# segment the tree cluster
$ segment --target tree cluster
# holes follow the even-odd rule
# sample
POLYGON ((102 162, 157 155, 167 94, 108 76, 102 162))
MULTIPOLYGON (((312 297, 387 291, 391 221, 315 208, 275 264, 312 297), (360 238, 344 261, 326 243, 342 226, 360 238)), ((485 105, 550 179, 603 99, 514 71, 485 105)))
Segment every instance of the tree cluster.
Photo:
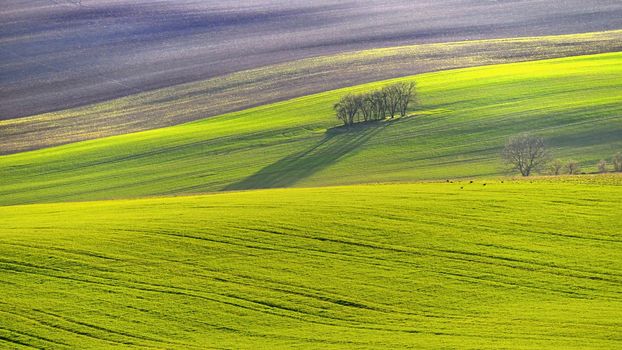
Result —
MULTIPOLYGON (((622 153, 619 152, 613 156, 611 162, 613 166, 613 171, 616 172, 622 172, 622 153)), ((600 160, 597 164, 598 170, 601 173, 607 173, 608 171, 608 165, 607 161, 603 159, 604 160, 600 160)))
POLYGON ((393 118, 397 115, 406 116, 408 110, 410 105, 415 102, 416 92, 416 85, 413 81, 409 83, 399 83, 390 85, 378 90, 363 94, 349 94, 345 96, 333 106, 337 117, 346 126, 350 126, 358 122, 366 122, 374 120, 382 120, 388 117, 393 118))
POLYGON ((578 162, 574 160, 569 160, 565 162, 559 159, 555 159, 550 163, 549 168, 549 175, 561 175, 565 173, 567 174, 574 175, 578 174, 582 171, 578 162))

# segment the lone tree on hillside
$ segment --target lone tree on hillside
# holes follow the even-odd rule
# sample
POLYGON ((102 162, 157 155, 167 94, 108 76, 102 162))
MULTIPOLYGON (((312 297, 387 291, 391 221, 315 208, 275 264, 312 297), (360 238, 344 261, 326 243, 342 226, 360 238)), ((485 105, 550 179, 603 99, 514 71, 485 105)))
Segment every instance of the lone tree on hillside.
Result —
POLYGON ((522 134, 508 139, 502 154, 505 161, 509 164, 516 170, 520 172, 522 176, 529 176, 534 171, 545 165, 548 159, 548 153, 546 149, 544 141, 542 138, 533 136, 526 134, 522 134))

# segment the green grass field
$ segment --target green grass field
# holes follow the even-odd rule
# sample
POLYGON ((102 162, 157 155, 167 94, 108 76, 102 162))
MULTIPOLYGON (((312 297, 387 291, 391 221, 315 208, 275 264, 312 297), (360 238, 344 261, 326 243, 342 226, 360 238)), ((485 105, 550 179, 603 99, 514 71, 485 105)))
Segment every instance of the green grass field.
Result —
POLYGON ((13 348, 219 348, 275 349, 282 348, 553 349, 613 349, 622 347, 622 206, 622 176, 581 176, 549 179, 377 185, 247 191, 198 196, 0 207, 0 294, 0 347, 13 348))
POLYGON ((555 157, 579 160, 586 171, 594 170, 598 159, 608 158, 622 148, 622 53, 606 54, 436 72, 402 79, 418 82, 421 104, 410 117, 360 127, 346 132, 332 128, 339 123, 333 118, 332 105, 342 94, 368 90, 400 79, 369 84, 318 94, 172 127, 106 138, 35 151, 0 157, 0 204, 12 204, 138 197, 143 196, 199 193, 209 191, 280 187, 304 187, 379 182, 408 182, 416 180, 499 176, 507 173, 498 156, 507 136, 527 131, 545 137, 555 157))
POLYGON ((87 106, 11 120, 0 120, 0 154, 13 153, 91 139, 169 126, 273 102, 363 83, 439 70, 611 52, 622 51, 622 29, 602 32, 536 37, 497 39, 414 45, 374 49, 310 58, 242 71, 210 79, 128 96, 87 106))
MULTIPOLYGON (((622 150, 622 52, 441 71, 334 90, 174 126, 0 156, 0 348, 100 349, 105 348, 167 349, 392 348, 443 349, 622 349, 622 174, 514 179, 499 157, 506 138, 526 131, 544 137, 555 158, 579 160, 585 173, 596 171, 596 163, 622 150), (369 91, 397 81, 417 81, 420 104, 406 117, 342 129, 333 115, 332 106, 343 94, 369 91)), ((17 150, 60 142, 66 135, 55 130, 77 130, 76 137, 100 137, 83 128, 141 113, 135 125, 163 115, 186 114, 191 120, 215 104, 200 104, 210 93, 195 97, 205 82, 187 86, 165 98, 165 90, 64 112, 0 123, 0 130, 18 130, 5 143, 17 150), (33 130, 31 135, 56 134, 52 140, 19 139, 19 130, 33 130)), ((379 59, 393 55, 406 62, 412 46, 341 56, 336 66, 373 67, 379 59)), ((293 68, 291 77, 281 71, 259 71, 252 77, 236 76, 230 83, 256 79, 257 83, 231 101, 260 88, 273 74, 293 79, 299 72, 325 71, 330 57, 293 68)), ((549 38, 558 54, 577 47, 598 50, 591 42, 610 44, 611 37, 586 33, 571 47, 549 38)), ((445 46, 447 57, 463 52, 456 64, 469 61, 471 45, 490 45, 490 41, 445 46)), ((538 43, 530 38, 495 42, 495 47, 518 45, 524 50, 538 43)), ((547 55, 554 51, 548 46, 532 55, 547 55)), ((133 130, 120 123, 113 133, 133 130)), ((507 59, 519 59, 519 51, 507 59)))

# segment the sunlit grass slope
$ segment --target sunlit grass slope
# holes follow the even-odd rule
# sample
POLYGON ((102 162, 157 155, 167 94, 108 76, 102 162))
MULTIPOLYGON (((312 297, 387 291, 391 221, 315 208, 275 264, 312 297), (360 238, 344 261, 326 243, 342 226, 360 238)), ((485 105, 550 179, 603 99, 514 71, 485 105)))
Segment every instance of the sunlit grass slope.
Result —
POLYGON ((567 180, 503 181, 410 184, 264 190, 181 197, 0 207, 0 347, 79 348, 135 347, 140 348, 306 348, 563 349, 614 349, 622 347, 622 214, 622 177, 578 177, 567 180))
POLYGON ((242 71, 210 79, 132 95, 121 98, 77 108, 12 120, 0 121, 0 154, 6 154, 80 141, 168 126, 300 96, 369 82, 439 70, 602 53, 622 50, 622 30, 601 32, 537 37, 497 39, 414 45, 366 50, 305 59, 242 71))
POLYGON ((402 79, 418 81, 421 105, 411 117, 361 127, 345 132, 329 129, 337 124, 332 111, 332 104, 345 93, 366 91, 384 85, 387 81, 318 94, 173 127, 73 144, 49 149, 0 157, 0 204, 7 204, 112 198, 272 187, 310 186, 468 177, 495 176, 505 173, 498 156, 507 136, 527 131, 544 136, 556 157, 577 159, 588 172, 599 159, 609 157, 622 147, 622 53, 608 54, 438 72, 402 79))

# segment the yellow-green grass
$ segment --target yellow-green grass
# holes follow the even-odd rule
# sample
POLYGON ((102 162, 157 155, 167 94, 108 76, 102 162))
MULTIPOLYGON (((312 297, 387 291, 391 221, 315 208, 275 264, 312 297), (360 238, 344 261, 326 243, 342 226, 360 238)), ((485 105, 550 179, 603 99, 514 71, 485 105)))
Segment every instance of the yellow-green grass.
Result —
POLYGON ((536 180, 372 185, 317 188, 261 190, 181 197, 0 207, 0 347, 64 349, 139 348, 237 348, 260 349, 300 348, 531 349, 614 349, 622 347, 622 206, 622 177, 581 177, 536 180))
POLYGON ((0 157, 0 204, 7 204, 117 198, 273 187, 312 186, 475 177, 492 177, 507 174, 500 158, 501 149, 509 136, 529 131, 545 138, 555 157, 581 161, 585 171, 595 170, 597 160, 609 157, 622 148, 622 53, 607 54, 437 72, 395 80, 374 83, 318 94, 177 126, 89 141, 36 151, 0 157), (419 88, 420 105, 410 117, 357 127, 346 132, 331 128, 337 125, 332 112, 332 104, 345 93, 366 91, 399 80, 416 80, 419 88))
POLYGON ((609 52, 622 50, 622 30, 602 32, 553 36, 484 40, 404 46, 360 51, 306 59, 248 70, 193 83, 180 85, 68 110, 12 120, 0 121, 0 154, 5 154, 167 126, 286 99, 362 83, 438 70, 609 52))

